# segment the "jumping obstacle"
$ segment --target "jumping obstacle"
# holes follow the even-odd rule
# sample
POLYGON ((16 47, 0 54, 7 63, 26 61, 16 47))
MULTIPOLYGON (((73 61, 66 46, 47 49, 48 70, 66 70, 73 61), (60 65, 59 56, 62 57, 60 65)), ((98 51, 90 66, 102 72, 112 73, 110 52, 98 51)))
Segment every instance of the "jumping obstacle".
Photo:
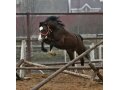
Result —
MULTIPOLYGON (((33 86, 32 90, 37 90, 49 81, 63 71, 67 68, 68 68, 68 66, 72 65, 72 64, 80 59, 90 52, 104 42, 102 41, 101 41, 94 46, 87 50, 77 57, 62 67, 52 74, 45 79, 39 83, 34 87, 33 86)), ((101 74, 98 75, 99 74, 97 74, 99 78, 101 79, 101 76, 103 78, 101 74), (99 75, 100 75, 100 76, 99 77, 99 75)), ((94 68, 92 67, 91 67, 92 69, 94 68)), ((99 73, 98 71, 97 73, 99 73)), ((91 63, 91 62, 90 61, 90 63, 91 63)), ((93 64, 93 66, 94 66, 94 65, 93 64)), ((102 80, 103 80, 103 79, 102 78, 102 80)))
MULTIPOLYGON (((54 68, 50 66, 42 65, 41 64, 33 63, 28 61, 24 61, 25 64, 29 65, 29 66, 35 66, 35 67, 25 67, 24 68, 23 67, 18 69, 24 69, 25 70, 26 69, 27 70, 27 69, 30 69, 30 70, 39 70, 40 69, 41 70, 41 68, 45 70, 48 70, 49 67, 49 70, 56 70, 57 69, 58 70, 59 68, 54 68)), ((72 71, 64 70, 63 73, 65 73, 65 74, 69 74, 74 76, 77 76, 77 77, 83 77, 84 78, 90 79, 91 77, 90 75, 86 75, 86 74, 80 74, 80 73, 72 72, 72 71)), ((84 67, 81 68, 79 67, 80 69, 84 69, 84 67)), ((86 69, 91 69, 90 67, 87 68, 86 69)), ((76 69, 76 67, 75 68, 72 68, 72 69, 76 69)), ((102 68, 102 67, 101 68, 102 68)), ((70 68, 71 69, 71 68, 70 68)))
MULTIPOLYGON (((30 70, 57 70, 61 67, 53 67, 39 64, 30 62, 25 60, 24 62, 25 66, 27 63, 27 66, 36 66, 34 67, 23 67, 21 68, 22 67, 17 67, 18 71, 19 69, 30 70)), ((64 70, 63 73, 68 74, 79 77, 88 78, 86 79, 91 79, 92 77, 90 75, 82 74, 70 71, 66 70, 64 70)), ((79 70, 77 69, 81 70, 85 70, 92 69, 90 67, 86 66, 87 67, 83 66, 85 67, 73 67, 67 68, 65 69, 69 69, 72 70, 70 69, 77 70, 75 69, 79 70)), ((96 68, 97 70, 102 69, 104 68, 101 66, 96 66, 96 68)), ((18 62, 18 64, 19 64, 19 63, 18 62)), ((95 73, 95 75, 96 75, 96 74, 95 73)), ((93 78, 94 78, 94 77, 93 76, 93 78)))

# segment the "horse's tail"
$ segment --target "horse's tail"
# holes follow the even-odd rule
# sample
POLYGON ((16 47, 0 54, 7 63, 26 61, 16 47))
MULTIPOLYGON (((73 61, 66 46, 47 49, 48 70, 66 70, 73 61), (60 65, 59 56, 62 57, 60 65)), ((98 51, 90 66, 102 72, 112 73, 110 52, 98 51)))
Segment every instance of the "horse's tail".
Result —
POLYGON ((82 36, 78 34, 78 38, 79 36, 83 42, 83 37, 82 36))
MULTIPOLYGON (((90 57, 89 53, 84 56, 88 59, 90 59, 90 57)), ((78 34, 78 35, 83 42, 83 37, 82 36, 78 34)), ((83 46, 85 47, 85 52, 87 49, 87 47, 83 46)))

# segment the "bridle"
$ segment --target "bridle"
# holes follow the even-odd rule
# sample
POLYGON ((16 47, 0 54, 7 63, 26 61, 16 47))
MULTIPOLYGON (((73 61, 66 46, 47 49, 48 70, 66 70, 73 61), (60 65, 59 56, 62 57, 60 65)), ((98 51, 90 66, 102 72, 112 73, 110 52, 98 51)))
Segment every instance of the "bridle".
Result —
POLYGON ((45 33, 39 32, 42 34, 40 35, 46 36, 52 32, 52 31, 49 26, 48 24, 47 27, 47 32, 45 33))

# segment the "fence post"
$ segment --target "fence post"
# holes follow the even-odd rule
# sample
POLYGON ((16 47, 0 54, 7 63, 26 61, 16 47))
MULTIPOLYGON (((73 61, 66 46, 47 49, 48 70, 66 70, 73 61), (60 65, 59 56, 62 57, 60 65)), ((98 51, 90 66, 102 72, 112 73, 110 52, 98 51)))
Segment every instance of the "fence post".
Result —
POLYGON ((67 61, 67 57, 66 50, 64 50, 64 59, 66 63, 67 61))
MULTIPOLYGON (((95 54, 93 49, 90 53, 90 59, 91 61, 95 60, 95 55, 93 54, 95 54)), ((94 47, 94 43, 93 42, 90 46, 91 47, 89 48, 94 47)))
POLYGON ((99 59, 102 59, 102 45, 101 45, 98 47, 99 51, 99 59))
MULTIPOLYGON (((77 54, 75 50, 74 52, 74 58, 78 57, 77 56, 77 54)), ((75 67, 78 67, 78 64, 75 64, 75 67)))
MULTIPOLYGON (((24 40, 22 40, 21 49, 21 53, 20 60, 26 60, 26 41, 24 40)), ((25 70, 20 70, 20 78, 24 78, 25 74, 25 70)), ((22 67, 23 67, 23 63, 22 65, 19 66, 22 67)))
POLYGON ((27 60, 30 61, 31 61, 31 44, 30 41, 31 43, 31 39, 30 36, 31 38, 30 27, 30 15, 28 11, 27 16, 27 60))
MULTIPOLYGON (((102 49, 103 45, 101 45, 98 47, 99 53, 99 60, 102 60, 102 49)), ((101 67, 103 64, 104 63, 100 63, 101 67)))

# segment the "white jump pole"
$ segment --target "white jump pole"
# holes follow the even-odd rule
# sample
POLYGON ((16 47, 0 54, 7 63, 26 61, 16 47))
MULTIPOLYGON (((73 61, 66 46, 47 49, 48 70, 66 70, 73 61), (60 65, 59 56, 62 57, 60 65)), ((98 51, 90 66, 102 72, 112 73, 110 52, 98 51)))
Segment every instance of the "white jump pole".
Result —
MULTIPOLYGON (((98 47, 99 53, 99 60, 100 60, 104 59, 102 57, 102 51, 103 45, 101 45, 98 47)), ((101 67, 103 65, 101 62, 101 67)))
MULTIPOLYGON (((78 57, 77 56, 77 54, 75 50, 74 52, 74 58, 78 57)), ((75 67, 79 66, 77 65, 79 64, 75 64, 75 67)))
MULTIPOLYGON (((20 60, 24 59, 25 61, 26 59, 26 41, 24 40, 22 40, 21 49, 21 53, 20 60)), ((25 74, 25 70, 20 70, 20 77, 23 78, 24 78, 25 74)), ((23 65, 19 66, 22 67, 23 67, 23 65)))
MULTIPOLYGON (((95 52, 93 49, 90 53, 90 59, 91 61, 95 60, 95 54, 94 56, 95 52)), ((94 47, 94 43, 93 42, 90 46, 91 47, 89 48, 94 47)))
POLYGON ((99 51, 99 59, 102 60, 102 49, 103 45, 101 45, 98 47, 99 51))
POLYGON ((64 58, 65 64, 67 61, 67 57, 66 50, 64 50, 64 58))
POLYGON ((71 0, 68 0, 68 3, 69 13, 71 13, 71 0))

